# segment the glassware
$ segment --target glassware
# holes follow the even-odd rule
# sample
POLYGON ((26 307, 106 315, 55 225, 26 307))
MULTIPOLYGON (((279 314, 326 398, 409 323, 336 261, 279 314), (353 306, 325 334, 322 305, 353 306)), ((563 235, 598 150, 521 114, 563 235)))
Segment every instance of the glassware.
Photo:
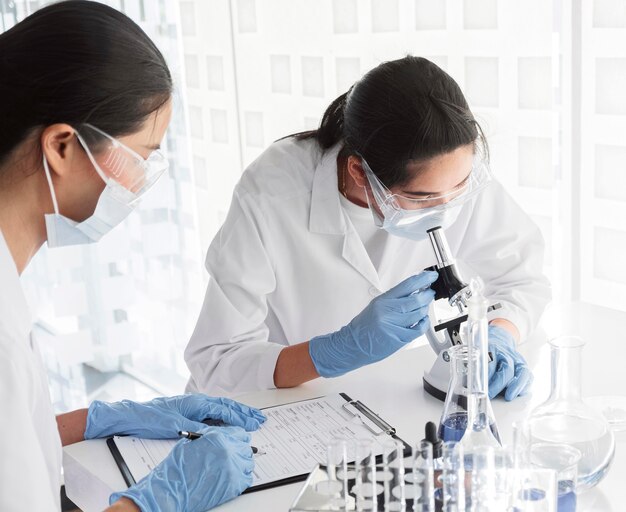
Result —
POLYGON ((413 500, 413 512, 435 512, 434 468, 433 451, 432 444, 426 440, 422 440, 413 448, 411 469, 412 469, 411 479, 412 486, 407 486, 407 492, 406 497, 413 500))
MULTIPOLYGON (((468 370, 469 362, 468 347, 464 345, 456 345, 446 350, 450 358, 451 377, 442 414, 439 425, 438 436, 444 441, 460 441, 466 430, 468 422, 468 370)), ((490 402, 486 406, 490 428, 498 442, 500 439, 490 402)))
POLYGON ((385 511, 396 512, 400 512, 404 511, 406 506, 405 499, 404 449, 403 443, 389 438, 383 445, 383 470, 380 475, 380 479, 383 483, 384 493, 384 501, 385 511))
POLYGON ((576 493, 577 469, 581 457, 581 453, 578 449, 566 444, 544 443, 533 443, 530 448, 529 459, 532 467, 555 470, 557 479, 557 512, 575 512, 577 501, 576 493))
POLYGON ((516 468, 514 471, 514 477, 512 481, 511 498, 511 510, 514 512, 556 512, 557 482, 556 471, 549 469, 527 468, 516 468))
POLYGON ((488 329, 487 314, 488 302, 478 289, 468 301, 468 318, 466 326, 466 343, 468 347, 468 394, 468 418, 467 429, 461 440, 465 453, 470 455, 475 447, 491 446, 495 449, 499 449, 501 445, 500 438, 493 433, 497 430, 488 392, 488 329))
POLYGON ((590 406, 601 412, 608 422, 613 432, 626 431, 626 396, 614 395, 608 395, 606 396, 599 396, 587 397, 583 400, 590 406))
POLYGON ((534 409, 529 417, 529 434, 531 444, 540 443, 567 444, 579 450, 582 454, 578 466, 577 491, 588 489, 596 485, 606 474, 614 457, 615 445, 614 436, 607 421, 602 414, 584 403, 582 399, 581 387, 582 351, 585 343, 580 337, 564 336, 550 340, 551 352, 551 392, 548 400, 534 409))
POLYGON ((497 510, 502 510, 497 507, 496 476, 495 454, 493 446, 474 446, 474 452, 470 455, 465 454, 465 469, 471 471, 470 476, 471 488, 470 490, 471 512, 491 512, 497 510))
POLYGON ((376 459, 374 453, 372 440, 360 439, 356 441, 356 455, 355 462, 356 472, 355 485, 351 492, 356 496, 356 510, 360 512, 373 510, 377 510, 377 496, 382 490, 382 486, 376 482, 376 459))
POLYGON ((327 464, 326 468, 327 478, 317 483, 316 487, 316 491, 321 494, 332 498, 332 505, 346 507, 347 491, 347 481, 344 477, 347 473, 347 456, 346 443, 344 439, 336 438, 331 440, 327 447, 327 464))
POLYGON ((442 451, 443 466, 442 475, 442 512, 464 512, 466 509, 465 494, 465 482, 464 459, 463 448, 457 441, 449 441, 444 443, 442 451))

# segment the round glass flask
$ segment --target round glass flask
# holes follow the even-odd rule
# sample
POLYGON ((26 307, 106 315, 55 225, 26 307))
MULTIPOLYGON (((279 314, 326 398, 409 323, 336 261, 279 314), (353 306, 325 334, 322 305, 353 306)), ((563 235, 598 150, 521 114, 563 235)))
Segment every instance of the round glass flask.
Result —
POLYGON ((531 444, 540 443, 553 443, 566 444, 577 448, 582 454, 578 466, 578 476, 577 491, 583 491, 596 485, 606 474, 614 457, 615 445, 614 437, 609 425, 603 415, 583 402, 581 384, 583 339, 573 336, 562 336, 549 341, 551 352, 551 391, 548 400, 534 409, 529 417, 529 432, 531 444))

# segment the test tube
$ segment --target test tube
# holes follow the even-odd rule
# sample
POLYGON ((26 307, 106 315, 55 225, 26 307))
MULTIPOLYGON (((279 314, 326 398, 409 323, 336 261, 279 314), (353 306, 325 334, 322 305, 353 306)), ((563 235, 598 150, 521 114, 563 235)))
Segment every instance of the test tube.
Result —
POLYGON ((394 512, 404 511, 406 506, 405 501, 404 458, 404 446, 402 442, 390 439, 383 444, 383 469, 384 507, 385 511, 394 512))
POLYGON ((333 505, 339 506, 343 505, 345 508, 347 493, 347 481, 342 476, 347 474, 347 464, 346 443, 344 439, 338 438, 333 438, 327 446, 327 466, 326 464, 327 479, 321 481, 316 484, 316 491, 321 494, 331 497, 333 505))
POLYGON ((442 453, 443 464, 442 481, 442 508, 443 512, 464 512, 466 508, 465 495, 465 483, 464 454, 462 445, 456 441, 448 441, 443 444, 442 453))
POLYGON ((471 508, 472 512, 489 512, 497 509, 496 502, 496 474, 494 447, 490 446, 476 446, 473 451, 471 465, 471 508))
POLYGON ((513 456, 513 467, 517 469, 529 466, 530 433, 529 424, 526 420, 518 420, 513 423, 513 442, 512 446, 513 456))
POLYGON ((346 450, 345 454, 346 466, 347 470, 341 469, 337 475, 339 480, 355 480, 356 476, 356 469, 355 464, 351 462, 356 460, 356 441, 353 439, 348 439, 344 439, 346 450))
POLYGON ((355 464, 356 468, 355 485, 351 492, 356 498, 356 511, 363 512, 377 509, 377 497, 382 491, 382 486, 376 482, 376 459, 372 441, 367 439, 360 439, 356 441, 356 451, 355 464))
POLYGON ((414 501, 413 511, 417 512, 434 512, 435 508, 434 473, 434 466, 432 448, 432 444, 426 440, 422 440, 414 447, 412 455, 412 475, 411 496, 414 501))

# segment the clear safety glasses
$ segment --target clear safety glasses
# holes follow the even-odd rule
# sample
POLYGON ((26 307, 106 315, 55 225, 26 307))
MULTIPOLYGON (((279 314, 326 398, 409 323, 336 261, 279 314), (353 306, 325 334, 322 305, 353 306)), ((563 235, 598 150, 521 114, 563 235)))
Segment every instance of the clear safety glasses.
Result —
POLYGON ((153 150, 148 158, 146 159, 116 139, 90 124, 82 124, 76 131, 76 135, 98 173, 105 183, 120 186, 138 199, 149 190, 168 169, 169 163, 164 154, 159 150, 153 150))
POLYGON ((371 189, 367 190, 368 201, 374 200, 382 213, 401 212, 406 223, 411 217, 422 218, 427 212, 436 211, 441 211, 458 207, 479 193, 493 178, 483 150, 477 148, 473 161, 472 167, 465 180, 453 189, 437 196, 431 196, 424 198, 413 198, 393 193, 380 181, 364 158, 361 157, 362 165, 371 189))

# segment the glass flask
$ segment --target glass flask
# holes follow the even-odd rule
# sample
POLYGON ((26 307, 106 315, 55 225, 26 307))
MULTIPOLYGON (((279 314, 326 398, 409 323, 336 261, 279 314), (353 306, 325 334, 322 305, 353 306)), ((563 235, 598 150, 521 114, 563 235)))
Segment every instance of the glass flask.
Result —
POLYGON ((573 336, 564 336, 550 340, 551 356, 551 391, 548 400, 534 409, 529 417, 528 426, 531 446, 538 443, 567 444, 579 450, 581 455, 578 465, 578 475, 576 491, 583 491, 596 485, 606 474, 614 457, 615 445, 614 437, 609 425, 603 415, 583 402, 581 389, 582 351, 585 342, 580 338, 573 336))
MULTIPOLYGON (((447 349, 450 360, 451 377, 438 430, 438 436, 443 441, 459 441, 463 438, 468 422, 468 371, 469 361, 468 346, 460 344, 447 349)), ((491 431, 499 443, 500 439, 490 401, 486 402, 486 410, 491 431)))
POLYGON ((466 454, 472 454, 475 446, 491 446, 495 449, 500 449, 501 443, 499 437, 493 433, 497 430, 488 392, 488 327, 487 314, 488 302, 478 289, 468 301, 468 318, 466 326, 465 341, 468 347, 468 395, 468 420, 466 432, 460 440, 466 454))

